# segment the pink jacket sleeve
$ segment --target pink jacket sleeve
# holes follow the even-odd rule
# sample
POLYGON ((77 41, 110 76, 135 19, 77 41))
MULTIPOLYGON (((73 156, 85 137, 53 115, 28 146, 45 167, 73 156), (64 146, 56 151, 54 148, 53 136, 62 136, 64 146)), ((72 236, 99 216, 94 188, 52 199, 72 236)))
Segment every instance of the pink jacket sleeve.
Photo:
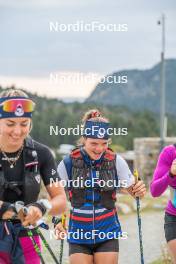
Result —
POLYGON ((161 195, 167 188, 170 185, 176 185, 176 177, 170 177, 169 173, 172 163, 172 161, 176 158, 175 151, 175 147, 171 145, 164 148, 160 154, 157 164, 156 169, 155 169, 152 181, 150 185, 150 190, 153 197, 157 197, 161 195))

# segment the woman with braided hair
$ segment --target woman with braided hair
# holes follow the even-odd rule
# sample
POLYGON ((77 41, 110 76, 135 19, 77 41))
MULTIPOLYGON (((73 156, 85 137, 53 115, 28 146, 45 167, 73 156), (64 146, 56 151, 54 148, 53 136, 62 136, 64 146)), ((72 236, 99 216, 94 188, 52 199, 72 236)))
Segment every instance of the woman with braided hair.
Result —
MULTIPOLYGON (((79 142, 79 147, 75 149, 61 161, 58 167, 59 177, 67 183, 67 188, 71 205, 69 224, 67 235, 69 247, 70 264, 79 264, 105 263, 112 264, 118 262, 119 243, 118 238, 124 235, 121 229, 115 205, 117 189, 122 187, 128 191, 132 196, 141 198, 145 195, 146 189, 144 184, 141 180, 135 184, 134 177, 130 171, 128 166, 124 159, 112 151, 108 146, 110 140, 109 137, 110 125, 108 119, 103 116, 97 109, 93 109, 84 114, 83 121, 84 130, 83 135, 79 142)), ((61 240, 63 231, 65 232, 61 223, 56 224, 56 233, 61 240)))
MULTIPOLYGON (((39 264, 40 260, 39 256, 35 250, 32 241, 28 235, 27 228, 23 228, 31 225, 35 225, 40 218, 47 212, 53 215, 60 213, 65 210, 66 198, 63 187, 59 184, 50 186, 50 179, 53 178, 58 182, 59 179, 54 159, 48 147, 32 139, 29 135, 32 124, 32 115, 34 111, 35 103, 23 91, 15 89, 5 89, 0 95, 0 264, 39 264), (50 201, 43 199, 38 201, 38 197, 42 180, 50 197, 50 201), (21 201, 28 208, 28 213, 23 215, 23 218, 19 219, 17 212, 17 202, 21 201), (53 175, 53 170, 56 173, 53 175)), ((32 232, 35 245, 41 246, 38 234, 34 228, 32 232)))

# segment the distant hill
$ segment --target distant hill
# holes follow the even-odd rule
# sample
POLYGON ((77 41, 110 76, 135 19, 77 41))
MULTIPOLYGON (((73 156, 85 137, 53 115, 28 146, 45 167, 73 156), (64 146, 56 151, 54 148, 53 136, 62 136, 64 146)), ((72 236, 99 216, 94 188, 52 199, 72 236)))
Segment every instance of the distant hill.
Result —
MULTIPOLYGON (((136 137, 154 137, 159 136, 159 115, 150 111, 131 111, 125 106, 101 105, 101 106, 96 103, 81 103, 79 102, 65 103, 57 99, 38 96, 36 94, 28 93, 31 99, 32 97, 36 103, 36 109, 33 115, 33 128, 31 134, 34 138, 54 149, 58 149, 60 144, 68 144, 75 145, 80 136, 72 133, 66 133, 68 128, 74 128, 81 123, 81 118, 88 109, 97 108, 109 118, 112 127, 117 129, 118 135, 112 136, 113 145, 118 145, 122 149, 133 149, 133 139, 136 137), (121 133, 123 128, 128 129, 128 136, 125 136, 121 133)), ((175 136, 176 126, 176 116, 168 115, 168 136, 175 136)), ((2 87, 0 85, 0 91, 2 91, 2 87)))
MULTIPOLYGON (((125 84, 111 83, 107 83, 107 80, 103 83, 99 83, 86 101, 90 103, 91 102, 95 102, 99 104, 108 105, 112 105, 125 106, 133 110, 150 110, 155 112, 159 112, 160 102, 160 68, 161 64, 159 63, 150 69, 144 70, 136 70, 138 69, 130 70, 126 70, 112 73, 107 76, 115 76, 117 81, 118 76, 127 76, 128 82, 125 84)), ((176 59, 168 59, 165 61, 166 79, 166 112, 176 115, 176 59)))

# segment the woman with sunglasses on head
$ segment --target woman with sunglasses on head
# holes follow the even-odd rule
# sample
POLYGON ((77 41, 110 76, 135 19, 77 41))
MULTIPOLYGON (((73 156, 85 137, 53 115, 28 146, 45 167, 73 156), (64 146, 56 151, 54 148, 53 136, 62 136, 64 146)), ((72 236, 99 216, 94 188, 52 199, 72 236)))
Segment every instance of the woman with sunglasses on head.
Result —
POLYGON ((40 239, 34 227, 32 232, 34 241, 28 236, 27 227, 31 225, 35 226, 38 220, 47 212, 53 216, 65 210, 66 200, 64 189, 58 182, 59 179, 54 159, 48 147, 32 139, 29 135, 32 125, 32 115, 34 111, 35 103, 23 91, 15 89, 5 89, 0 95, 0 264, 39 264, 40 260, 39 256, 34 248, 33 241, 40 249, 40 239), (41 181, 43 181, 51 201, 45 199, 37 200, 41 186, 41 181), (28 213, 24 214, 21 210, 23 218, 19 219, 18 208, 20 204, 25 204, 28 213), (58 185, 54 185, 50 186, 50 179, 57 181, 58 185))
POLYGON ((154 172, 153 179, 150 187, 151 193, 153 197, 158 197, 162 195, 169 187, 170 190, 170 198, 168 202, 167 206, 165 210, 164 225, 165 236, 169 250, 171 254, 173 261, 174 264, 176 264, 176 144, 174 145, 170 145, 165 147, 160 154, 158 160, 156 168, 154 172))
MULTIPOLYGON (((60 176, 67 184, 67 188, 71 205, 69 224, 67 235, 69 246, 70 263, 75 264, 82 264, 103 263, 114 264, 118 262, 119 243, 118 238, 123 235, 118 218, 115 205, 116 197, 116 192, 119 187, 124 187, 133 197, 143 197, 146 191, 145 186, 141 180, 135 184, 134 177, 130 171, 128 166, 124 159, 114 152, 108 147, 110 130, 110 125, 108 119, 101 115, 99 111, 94 109, 87 112, 83 118, 83 123, 84 131, 81 140, 81 146, 72 151, 70 155, 66 156, 60 163, 58 167, 58 172, 60 176)), ((63 237, 64 228, 60 222, 56 226, 56 233, 59 239, 63 237)))

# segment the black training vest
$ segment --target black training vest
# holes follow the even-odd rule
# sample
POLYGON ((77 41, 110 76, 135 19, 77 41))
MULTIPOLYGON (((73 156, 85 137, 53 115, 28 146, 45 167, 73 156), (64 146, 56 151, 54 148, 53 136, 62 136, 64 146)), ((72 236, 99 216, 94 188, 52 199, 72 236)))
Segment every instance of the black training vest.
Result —
MULTIPOLYGON (((87 165, 84 161, 79 149, 74 149, 71 154, 72 162, 72 180, 78 180, 80 183, 83 178, 83 185, 80 184, 79 187, 73 187, 69 188, 70 200, 73 207, 81 207, 86 201, 86 188, 84 185, 85 182, 88 177, 91 170, 94 169, 98 172, 99 176, 99 179, 105 182, 105 183, 109 180, 116 182, 116 186, 118 182, 118 178, 116 168, 116 155, 109 148, 106 152, 103 159, 102 163, 100 164, 94 168, 87 165)), ((105 208, 109 209, 113 209, 115 206, 116 196, 116 192, 117 188, 114 186, 108 186, 106 185, 95 190, 100 193, 101 201, 100 199, 100 204, 102 204, 105 208)))
POLYGON ((23 180, 21 181, 7 181, 5 175, 4 176, 3 166, 1 162, 2 158, 2 153, 0 153, 0 158, 1 156, 0 163, 0 200, 4 201, 4 192, 9 189, 12 189, 20 196, 22 193, 24 198, 24 203, 27 204, 34 202, 38 199, 38 197, 40 190, 41 181, 41 177, 39 173, 38 159, 37 152, 35 148, 35 144, 32 138, 28 137, 25 141, 25 143, 23 151, 23 160, 24 164, 23 169, 23 180), (22 186, 22 191, 23 192, 17 187, 22 186))

